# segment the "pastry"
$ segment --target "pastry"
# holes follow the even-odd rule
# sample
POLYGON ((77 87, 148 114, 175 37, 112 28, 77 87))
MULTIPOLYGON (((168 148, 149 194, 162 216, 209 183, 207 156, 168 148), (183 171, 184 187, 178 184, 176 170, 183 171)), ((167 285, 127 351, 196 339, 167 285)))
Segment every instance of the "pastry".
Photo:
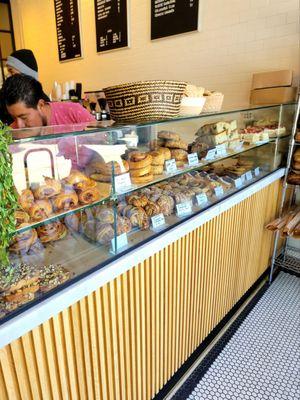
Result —
POLYGON ((185 164, 185 162, 183 161, 176 161, 176 164, 177 168, 183 167, 185 164))
POLYGON ((103 182, 111 182, 112 180, 112 176, 108 175, 94 173, 90 175, 90 178, 96 181, 103 182))
POLYGON ((21 194, 19 196, 18 201, 22 209, 23 209, 26 211, 28 211, 32 206, 34 202, 34 197, 32 191, 28 189, 24 189, 26 190, 22 190, 21 194))
POLYGON ((205 143, 199 142, 197 142, 197 141, 193 143, 191 148, 191 152, 194 153, 194 152, 198 154, 199 158, 201 158, 205 157, 209 148, 209 145, 205 143))
POLYGON ((295 185, 299 185, 300 183, 300 174, 293 173, 289 173, 287 181, 288 181, 288 183, 295 185))
POLYGON ((77 170, 72 170, 70 174, 67 178, 65 178, 66 183, 73 186, 76 190, 78 184, 84 182, 84 181, 88 181, 91 179, 81 172, 77 170))
POLYGON ((33 194, 36 200, 37 199, 41 199, 39 200, 47 199, 51 198, 60 193, 61 189, 61 185, 60 181, 47 177, 44 178, 45 183, 37 186, 36 188, 32 189, 33 194))
POLYGON ((118 236, 124 233, 127 233, 131 231, 132 227, 132 225, 130 219, 126 217, 118 216, 117 219, 117 234, 118 236))
POLYGON ((152 165, 151 168, 151 173, 154 175, 159 175, 163 174, 164 166, 162 165, 152 165))
POLYGON ((150 173, 151 173, 151 165, 148 165, 148 166, 137 169, 134 169, 130 170, 130 173, 131 177, 138 177, 146 175, 150 173))
MULTIPOLYGON (((19 253, 27 253, 36 242, 38 238, 37 233, 35 229, 29 229, 25 231, 14 236, 10 245, 9 250, 10 252, 18 254, 19 253)), ((19 228, 24 228, 27 226, 31 226, 27 223, 26 223, 19 225, 19 228)))
POLYGON ((129 205, 123 209, 122 215, 125 216, 130 219, 130 221, 133 227, 138 227, 142 229, 148 229, 149 227, 149 220, 147 215, 145 211, 142 207, 137 207, 131 206, 129 205))
POLYGON ((159 132, 158 133, 158 138, 161 139, 166 139, 174 141, 179 141, 180 139, 180 135, 176 133, 168 131, 161 131, 159 132))
POLYGON ((46 243, 59 240, 64 238, 65 237, 67 233, 67 229, 64 224, 59 221, 55 221, 48 224, 46 224, 37 228, 37 233, 39 238, 42 243, 46 243))
POLYGON ((174 195, 174 199, 176 203, 176 204, 185 203, 183 202, 188 202, 190 199, 190 197, 186 195, 187 194, 180 192, 182 193, 177 193, 174 195))
POLYGON ((164 159, 167 160, 171 159, 171 153, 169 148, 165 147, 159 147, 158 149, 157 147, 157 152, 159 152, 163 154, 164 155, 164 159))
POLYGON ((32 220, 35 221, 41 221, 51 216, 53 209, 52 211, 52 206, 49 200, 36 200, 30 208, 29 210, 29 214, 32 220))
POLYGON ((164 154, 162 152, 156 151, 152 151, 148 153, 151 155, 152 159, 151 165, 164 165, 165 159, 164 154))
POLYGON ((53 199, 53 203, 55 210, 62 210, 66 211, 75 208, 78 204, 78 197, 75 191, 71 189, 65 189, 65 191, 64 191, 58 195, 53 199))
POLYGON ((89 179, 78 183, 76 186, 76 191, 81 190, 79 191, 83 191, 89 188, 89 189, 97 186, 97 182, 96 181, 92 179, 89 179))
POLYGON ((90 173, 94 174, 94 173, 112 176, 114 170, 114 175, 119 175, 128 172, 129 168, 129 164, 126 160, 122 160, 122 162, 123 166, 121 166, 119 162, 115 161, 114 162, 112 161, 107 163, 101 162, 94 162, 89 165, 89 169, 90 173))
POLYGON ((64 220, 65 225, 70 229, 74 230, 74 231, 78 232, 80 228, 80 222, 81 218, 80 217, 80 213, 73 213, 75 214, 70 214, 65 217, 64 220))
POLYGON ((296 162, 300 162, 300 148, 299 148, 297 149, 296 149, 295 153, 294 151, 293 160, 296 162))
POLYGON ((103 224, 107 224, 108 223, 113 224, 115 219, 114 215, 114 211, 113 208, 104 206, 99 206, 94 208, 94 216, 99 222, 103 224))
POLYGON ((89 187, 84 190, 82 190, 78 191, 78 195, 79 201, 81 204, 90 204, 100 200, 102 196, 100 190, 97 188, 99 187, 89 187))
POLYGON ((144 207, 146 206, 148 202, 148 198, 143 194, 139 195, 133 194, 126 197, 126 200, 129 205, 132 205, 136 207, 144 207))
POLYGON ((45 266, 41 269, 40 278, 40 290, 43 292, 47 292, 62 284, 70 279, 71 275, 70 271, 60 265, 55 265, 51 264, 46 266, 45 266))
POLYGON ((295 140, 298 142, 300 142, 300 132, 299 129, 295 136, 295 140))
POLYGON ((171 152, 171 158, 173 158, 177 161, 187 161, 188 157, 187 159, 188 152, 182 149, 172 149, 171 152))
POLYGON ((133 152, 129 154, 129 164, 130 170, 134 169, 138 169, 146 167, 152 164, 152 158, 149 154, 138 152, 133 152))
POLYGON ((99 222, 96 226, 96 229, 95 240, 101 244, 109 244, 114 237, 114 230, 111 224, 99 224, 99 222))
POLYGON ((144 208, 144 209, 146 213, 149 217, 159 214, 161 211, 159 205, 152 201, 148 201, 147 205, 144 208))
POLYGON ((149 148, 150 150, 154 150, 156 151, 160 146, 164 146, 165 142, 165 140, 163 139, 156 139, 149 142, 149 148))
POLYGON ((298 161, 294 161, 292 165, 294 170, 299 171, 300 171, 300 161, 296 162, 298 161))
POLYGON ((15 213, 16 227, 18 228, 21 224, 26 223, 28 223, 30 219, 29 215, 24 211, 20 210, 16 210, 15 213))
POLYGON ((19 290, 24 287, 34 285, 38 282, 39 276, 39 272, 34 266, 23 263, 9 266, 6 270, 2 270, 0 278, 0 292, 14 292, 19 290))
POLYGON ((157 205, 158 205, 162 213, 166 216, 171 215, 174 209, 175 204, 174 200, 171 196, 165 195, 164 194, 160 196, 157 201, 157 205))
POLYGON ((188 150, 188 144, 181 140, 167 140, 165 146, 165 147, 170 148, 174 148, 179 149, 188 150))
POLYGON ((148 174, 142 176, 136 177, 131 177, 132 183, 137 184, 145 183, 149 183, 153 181, 153 175, 152 173, 148 173, 148 174))

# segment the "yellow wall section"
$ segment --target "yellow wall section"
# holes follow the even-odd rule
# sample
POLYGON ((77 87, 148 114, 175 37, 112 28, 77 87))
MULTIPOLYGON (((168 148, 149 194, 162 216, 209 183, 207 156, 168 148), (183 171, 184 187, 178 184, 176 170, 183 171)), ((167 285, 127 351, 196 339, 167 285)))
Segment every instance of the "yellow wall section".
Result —
POLYGON ((264 229, 265 224, 275 218, 281 181, 277 181, 164 249, 23 336, 0 350, 0 400, 60 400, 64 399, 81 400, 150 400, 267 268, 272 250, 273 233, 264 229))
POLYGON ((150 0, 131 0, 130 24, 131 28, 131 49, 124 49, 100 55, 96 53, 94 0, 79 0, 80 7, 82 34, 83 60, 62 63, 58 62, 57 42, 55 26, 54 4, 53 0, 11 0, 18 47, 32 48, 37 58, 40 70, 40 78, 47 92, 51 90, 54 80, 60 81, 73 80, 82 82, 85 90, 93 90, 123 82, 150 79, 175 79, 188 81, 211 89, 224 91, 225 95, 225 107, 239 107, 248 105, 252 73, 260 71, 284 69, 294 69, 297 81, 299 74, 299 50, 298 46, 299 36, 299 0, 201 0, 203 7, 203 31, 150 42, 150 0))

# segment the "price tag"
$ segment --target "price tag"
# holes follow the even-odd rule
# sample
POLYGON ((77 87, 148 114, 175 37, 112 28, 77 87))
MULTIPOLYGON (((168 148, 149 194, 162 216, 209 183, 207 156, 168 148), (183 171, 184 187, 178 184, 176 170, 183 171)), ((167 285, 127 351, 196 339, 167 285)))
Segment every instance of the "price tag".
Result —
POLYGON ((164 225, 165 225, 165 218, 163 214, 161 213, 152 217, 151 218, 152 227, 153 229, 157 229, 164 225))
POLYGON ((199 161, 197 153, 190 153, 192 154, 188 154, 188 162, 189 166, 199 165, 199 161))
POLYGON ((214 189, 215 194, 217 197, 221 197, 224 193, 223 188, 222 186, 219 186, 214 189))
POLYGON ((117 176, 115 176, 115 188, 116 192, 123 192, 127 190, 128 188, 132 186, 130 175, 129 173, 125 173, 117 176))
POLYGON ((201 193, 197 195, 196 196, 197 203, 200 207, 204 205, 208 202, 207 195, 205 193, 201 193))
POLYGON ((216 148, 216 152, 217 156, 222 157, 227 155, 227 151, 226 146, 225 144, 220 144, 222 145, 217 145, 216 148))
POLYGON ((216 155, 216 149, 214 148, 215 149, 208 150, 208 151, 205 157, 205 161, 206 159, 207 161, 215 159, 216 155))
POLYGON ((114 238, 113 240, 112 238, 111 243, 112 251, 115 252, 116 252, 121 249, 127 246, 128 246, 128 242, 127 233, 124 233, 116 237, 116 243, 114 238))
POLYGON ((234 183, 236 188, 240 188, 243 184, 242 179, 240 178, 238 178, 234 180, 234 183))
POLYGON ((185 202, 183 203, 177 204, 176 207, 177 211, 177 215, 178 217, 182 217, 188 215, 192 213, 192 206, 191 202, 185 202))
POLYGON ((260 175, 260 169, 258 166, 256 169, 255 167, 254 173, 256 177, 260 175))
POLYGON ((165 168, 167 173, 173 173, 177 171, 176 160, 174 159, 169 159, 171 160, 166 160, 165 163, 165 168))
POLYGON ((246 174, 246 179, 248 180, 252 180, 253 178, 252 172, 250 171, 249 170, 246 174))
POLYGON ((240 176, 240 180, 241 178, 243 185, 245 183, 246 179, 246 174, 243 174, 240 176))

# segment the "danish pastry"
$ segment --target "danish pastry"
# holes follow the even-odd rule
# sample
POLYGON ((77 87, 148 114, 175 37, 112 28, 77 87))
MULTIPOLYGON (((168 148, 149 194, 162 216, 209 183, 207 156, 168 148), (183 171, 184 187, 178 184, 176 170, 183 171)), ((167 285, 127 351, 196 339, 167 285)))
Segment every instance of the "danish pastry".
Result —
POLYGON ((24 223, 28 223, 30 219, 29 215, 24 211, 20 210, 16 210, 15 213, 16 226, 18 227, 22 224, 24 223))
POLYGON ((152 164, 152 158, 149 154, 138 152, 131 152, 129 156, 129 164, 130 170, 134 169, 138 169, 146 167, 152 164))
POLYGON ((144 207, 146 214, 150 217, 158 214, 162 211, 161 210, 159 206, 159 205, 152 201, 149 201, 145 207, 144 207))
POLYGON ((34 202, 34 197, 32 191, 28 189, 24 189, 19 196, 18 201, 22 209, 23 209, 26 211, 28 211, 32 206, 34 202))
POLYGON ((78 184, 83 182, 85 181, 89 181, 89 177, 88 177, 84 174, 81 172, 77 170, 72 170, 70 174, 65 180, 68 184, 73 186, 76 190, 78 184))
POLYGON ((56 241, 62 239, 66 236, 67 232, 67 229, 64 224, 59 221, 55 221, 48 224, 43 225, 37 228, 37 233, 39 238, 42 243, 48 243, 54 241, 56 241))
POLYGON ((165 159, 164 154, 162 152, 156 151, 152 151, 148 153, 151 155, 152 159, 151 165, 164 165, 165 159))
POLYGON ((140 177, 148 174, 151 173, 151 165, 148 165, 148 166, 137 169, 134 169, 130 170, 130 173, 131 177, 140 177))
POLYGON ((148 174, 141 176, 136 177, 132 177, 132 183, 137 184, 144 183, 148 183, 153 181, 153 175, 152 173, 148 173, 148 174))
POLYGON ((61 193, 53 199, 53 203, 55 210, 62 210, 66 211, 75 208, 78 204, 78 197, 75 191, 70 190, 66 190, 61 193))
POLYGON ((78 196, 80 203, 85 204, 90 204, 100 200, 101 198, 101 193, 98 187, 90 187, 85 190, 81 191, 79 191, 78 196))
POLYGON ((148 202, 148 198, 143 194, 139 195, 133 194, 126 197, 126 200, 129 205, 132 205, 136 207, 144 207, 146 206, 148 202))

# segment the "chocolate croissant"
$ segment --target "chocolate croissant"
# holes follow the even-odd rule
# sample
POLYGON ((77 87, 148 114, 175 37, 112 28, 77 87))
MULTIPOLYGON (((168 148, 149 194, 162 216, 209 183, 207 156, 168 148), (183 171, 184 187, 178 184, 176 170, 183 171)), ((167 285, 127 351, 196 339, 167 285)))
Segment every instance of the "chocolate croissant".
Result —
POLYGON ((48 199, 53 197, 60 193, 61 189, 61 185, 60 181, 48 177, 44 177, 45 183, 43 184, 38 186, 37 188, 33 189, 33 194, 35 198, 36 199, 40 199, 40 200, 44 199, 48 199))
POLYGON ((75 191, 71 190, 64 190, 63 192, 59 194, 53 199, 53 203, 55 210, 62 210, 66 211, 72 209, 78 205, 78 197, 75 191))
POLYGON ((32 206, 29 210, 29 214, 32 220, 35 221, 41 221, 44 219, 49 218, 52 213, 52 206, 49 200, 36 200, 32 206))
POLYGON ((101 198, 101 193, 98 187, 89 187, 86 189, 78 192, 78 197, 81 204, 90 204, 100 200, 101 198))

